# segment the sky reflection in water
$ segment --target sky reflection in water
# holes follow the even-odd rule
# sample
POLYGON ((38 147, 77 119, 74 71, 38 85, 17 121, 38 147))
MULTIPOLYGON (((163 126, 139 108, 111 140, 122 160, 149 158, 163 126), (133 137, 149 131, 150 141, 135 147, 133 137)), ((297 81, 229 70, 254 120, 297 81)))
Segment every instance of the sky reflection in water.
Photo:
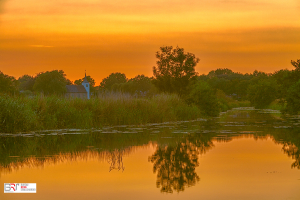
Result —
POLYGON ((2 185, 9 182, 37 183, 37 194, 0 194, 0 199, 81 199, 86 198, 99 199, 210 199, 300 199, 300 194, 299 145, 300 147, 298 118, 290 119, 282 119, 277 115, 264 114, 253 111, 236 111, 223 114, 219 120, 158 124, 136 127, 132 126, 108 127, 90 132, 83 130, 59 130, 47 132, 31 133, 22 136, 12 137, 12 135, 2 134, 1 139, 0 172, 2 185))

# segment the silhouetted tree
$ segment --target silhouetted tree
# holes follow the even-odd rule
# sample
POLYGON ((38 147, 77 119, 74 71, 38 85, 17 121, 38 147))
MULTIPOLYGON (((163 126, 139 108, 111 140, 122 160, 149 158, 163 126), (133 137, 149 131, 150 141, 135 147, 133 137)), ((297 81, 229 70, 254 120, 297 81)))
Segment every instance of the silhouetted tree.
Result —
POLYGON ((7 75, 0 71, 0 93, 14 94, 17 90, 18 83, 14 77, 7 75))
POLYGON ((124 92, 129 93, 133 95, 138 95, 147 96, 152 95, 157 92, 155 91, 157 90, 153 83, 152 84, 152 79, 144 75, 139 75, 129 80, 125 83, 121 85, 121 90, 124 92))
POLYGON ((287 69, 283 70, 281 70, 274 72, 272 77, 275 79, 278 86, 278 98, 281 99, 281 102, 284 103, 286 99, 288 90, 295 82, 292 77, 292 74, 293 72, 287 69))
POLYGON ((245 100, 247 97, 247 91, 250 84, 250 81, 248 80, 242 80, 240 81, 235 85, 237 97, 238 97, 242 100, 245 100))
POLYGON ((220 111, 220 106, 219 106, 217 98, 214 91, 209 85, 209 84, 204 81, 199 80, 193 85, 187 101, 196 105, 200 108, 200 110, 204 115, 209 116, 218 116, 220 111))
POLYGON ((185 52, 183 48, 178 47, 174 48, 171 46, 166 46, 164 47, 160 47, 160 51, 156 52, 156 58, 159 60, 155 63, 158 65, 153 67, 153 72, 154 78, 153 82, 160 91, 170 93, 176 93, 180 95, 180 96, 187 93, 187 90, 191 80, 196 76, 195 68, 200 59, 196 58, 194 54, 187 52, 185 52))
POLYGON ((296 61, 291 60, 291 64, 294 66, 296 70, 300 70, 300 59, 299 59, 296 61))
POLYGON ((261 79, 258 83, 249 86, 248 91, 248 97, 251 103, 251 104, 255 106, 255 108, 264 108, 270 104, 270 103, 276 99, 277 95, 277 85, 275 81, 270 79, 261 79))
POLYGON ((298 114, 299 111, 300 113, 300 79, 299 81, 291 86, 288 90, 286 100, 287 104, 286 108, 289 113, 294 114, 298 114))
POLYGON ((127 82, 127 79, 125 74, 118 72, 117 72, 109 75, 108 77, 104 78, 100 84, 100 89, 108 90, 109 91, 113 90, 114 86, 115 88, 119 88, 120 85, 127 82))
POLYGON ((209 72, 208 77, 210 78, 215 77, 219 77, 219 78, 228 76, 229 75, 234 74, 234 73, 231 69, 225 68, 221 69, 223 68, 218 68, 217 70, 213 70, 209 72))
POLYGON ((68 80, 64 77, 67 75, 65 75, 63 70, 52 70, 54 71, 50 71, 39 73, 36 77, 35 83, 33 87, 33 88, 35 91, 42 92, 46 95, 50 95, 55 94, 60 95, 66 92, 66 85, 68 82, 68 80))
POLYGON ((32 76, 28 75, 24 75, 22 76, 18 79, 19 85, 19 90, 23 90, 24 91, 26 90, 33 91, 33 87, 35 82, 35 78, 32 76))
POLYGON ((221 90, 227 95, 239 100, 240 99, 246 99, 247 95, 246 90, 247 92, 247 88, 250 83, 249 80, 254 76, 252 76, 248 74, 244 74, 233 72, 232 70, 225 68, 224 69, 218 68, 220 69, 210 71, 206 77, 206 79, 202 76, 197 79, 201 80, 205 80, 213 89, 221 90))

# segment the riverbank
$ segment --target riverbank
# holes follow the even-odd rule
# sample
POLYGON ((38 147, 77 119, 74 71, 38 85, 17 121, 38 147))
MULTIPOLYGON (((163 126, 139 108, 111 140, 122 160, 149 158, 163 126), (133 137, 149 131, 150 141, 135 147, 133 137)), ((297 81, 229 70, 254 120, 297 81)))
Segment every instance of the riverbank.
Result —
POLYGON ((176 95, 165 94, 161 94, 148 99, 144 98, 135 98, 129 95, 119 94, 117 95, 108 95, 103 97, 88 100, 59 98, 55 96, 46 97, 42 96, 34 97, 22 97, 0 96, 0 132, 5 133, 23 132, 35 130, 71 128, 98 128, 107 125, 130 125, 134 124, 159 123, 170 121, 191 120, 201 117, 201 113, 198 107, 194 105, 188 105, 176 95))

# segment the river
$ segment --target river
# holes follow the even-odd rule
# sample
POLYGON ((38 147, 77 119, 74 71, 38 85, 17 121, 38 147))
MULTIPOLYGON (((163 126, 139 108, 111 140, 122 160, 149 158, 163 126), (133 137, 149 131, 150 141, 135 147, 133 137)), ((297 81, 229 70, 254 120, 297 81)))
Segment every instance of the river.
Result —
POLYGON ((135 126, 119 126, 88 130, 49 130, 16 134, 0 133, 0 176, 1 184, 8 183, 36 183, 36 194, 14 194, 0 193, 0 199, 8 200, 19 199, 42 200, 53 199, 111 199, 115 200, 122 199, 209 199, 213 200, 222 199, 263 199, 280 200, 284 199, 295 200, 300 198, 300 118, 296 116, 283 117, 277 111, 245 109, 236 109, 220 114, 220 117, 208 120, 201 119, 192 121, 185 121, 135 126))

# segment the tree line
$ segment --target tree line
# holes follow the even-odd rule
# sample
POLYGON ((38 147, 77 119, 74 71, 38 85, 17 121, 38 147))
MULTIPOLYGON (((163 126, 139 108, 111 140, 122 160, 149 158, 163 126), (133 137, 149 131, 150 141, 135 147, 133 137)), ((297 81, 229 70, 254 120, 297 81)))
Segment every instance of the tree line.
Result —
MULTIPOLYGON (((156 66, 153 67, 153 76, 138 75, 134 78, 128 79, 125 74, 120 72, 112 73, 107 77, 102 80, 99 86, 95 86, 95 80, 90 76, 86 76, 90 86, 92 95, 96 96, 102 93, 109 92, 118 92, 127 93, 139 97, 149 97, 161 93, 175 93, 189 104, 195 104, 200 107, 204 114, 210 116, 217 116, 219 112, 227 108, 228 101, 237 101, 235 102, 249 101, 251 105, 257 108, 267 108, 272 102, 276 101, 283 109, 283 111, 293 114, 299 113, 300 109, 300 59, 290 62, 294 68, 293 70, 284 69, 270 73, 261 72, 256 70, 252 73, 243 74, 226 68, 221 68, 211 71, 206 75, 199 75, 195 70, 196 65, 201 61, 193 53, 185 52, 184 48, 168 46, 165 46, 155 53, 157 59, 156 66)), ((66 78, 66 75, 63 70, 54 70, 52 71, 40 72, 36 76, 24 75, 17 79, 11 76, 4 74, 0 71, 0 93, 15 94, 15 95, 24 94, 42 93, 46 95, 63 95, 66 91, 66 85, 81 85, 84 79, 84 77, 73 82, 66 78)))
MULTIPOLYGON (((55 70, 38 73, 36 76, 24 75, 17 79, 12 76, 7 75, 0 71, 0 93, 11 94, 9 95, 18 94, 27 94, 42 93, 45 95, 63 95, 66 91, 66 85, 81 85, 85 77, 84 77, 73 82, 66 78, 66 75, 63 70, 55 70)), ((134 78, 128 79, 124 73, 116 72, 117 73, 112 73, 107 77, 103 79, 99 86, 95 86, 95 79, 90 76, 86 76, 87 80, 90 84, 91 93, 96 97, 98 93, 105 92, 118 92, 129 93, 133 95, 142 95, 144 96, 156 93, 158 93, 157 89, 152 82, 153 78, 142 75, 138 75, 134 78)))

